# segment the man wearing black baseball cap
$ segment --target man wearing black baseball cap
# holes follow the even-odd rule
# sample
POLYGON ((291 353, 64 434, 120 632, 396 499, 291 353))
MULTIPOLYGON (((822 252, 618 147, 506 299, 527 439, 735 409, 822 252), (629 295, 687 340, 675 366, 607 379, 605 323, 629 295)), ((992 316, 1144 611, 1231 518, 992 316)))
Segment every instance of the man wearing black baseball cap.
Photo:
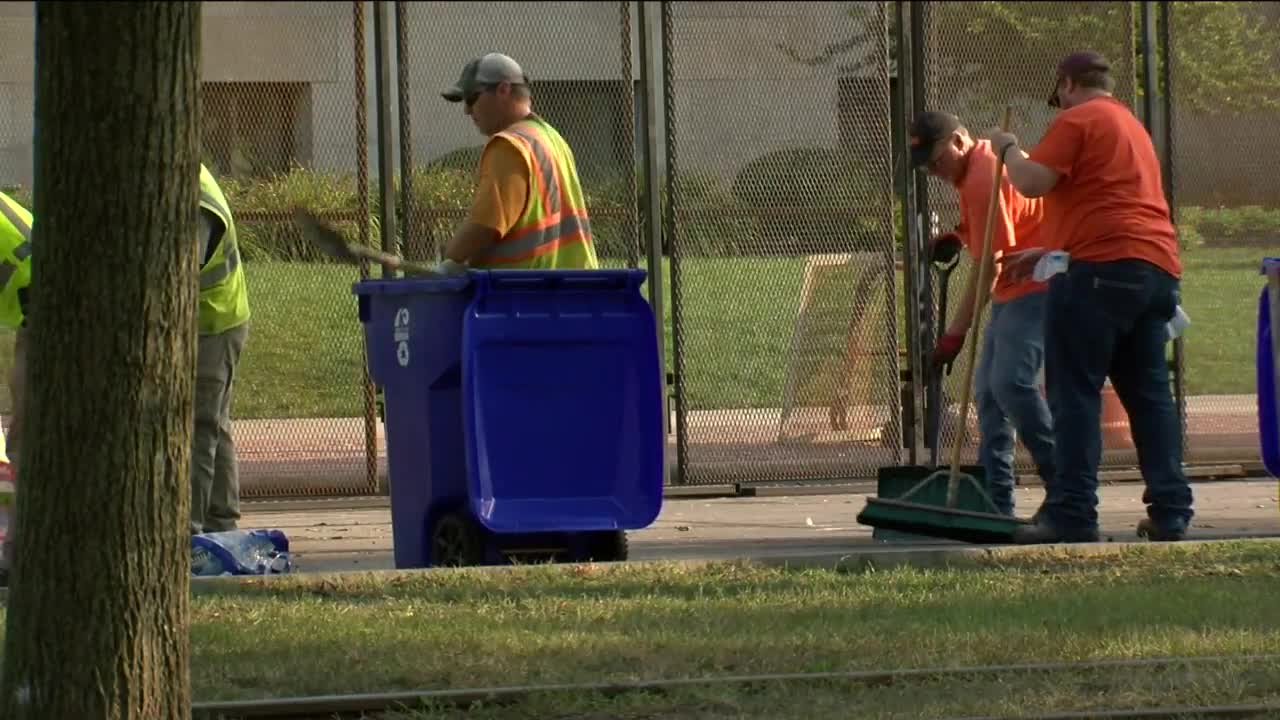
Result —
POLYGON ((506 54, 493 52, 467 62, 458 81, 440 94, 449 102, 460 103, 479 131, 489 138, 481 155, 476 191, 468 220, 445 248, 446 260, 479 268, 536 269, 594 269, 599 267, 584 196, 572 151, 557 129, 533 111, 529 80, 520 65, 506 54))
MULTIPOLYGON (((1107 59, 1094 51, 1080 51, 1065 57, 1058 66, 1050 104, 1062 109, 1030 155, 1022 151, 1014 134, 993 131, 991 143, 1005 160, 1010 181, 1023 195, 1045 198, 1046 231, 1056 247, 1070 253, 1069 269, 1051 280, 1046 321, 1046 381, 1056 434, 1056 476, 1036 523, 1017 532, 1016 541, 1024 543, 1097 541, 1097 469, 1101 453, 1101 390, 1108 376, 1127 413, 1146 488, 1147 518, 1138 524, 1138 533, 1153 540, 1182 540, 1193 516, 1193 495, 1182 468, 1180 421, 1173 402, 1166 362, 1167 324, 1176 313, 1182 269, 1176 235, 1162 186, 1160 164, 1148 132, 1127 106, 1110 95, 1114 85, 1107 59)), ((1028 274, 1042 251, 1031 251, 1005 262, 1006 272, 1028 274)))
MULTIPOLYGON (((1039 246, 1043 202, 1023 197, 1004 179, 1001 184, 990 249, 995 276, 990 279, 991 311, 984 335, 972 341, 981 343, 981 356, 975 372, 975 396, 980 435, 978 459, 984 468, 993 501, 1000 512, 1014 514, 1014 460, 1017 438, 1028 448, 1046 485, 1052 482, 1054 445, 1051 416, 1038 384, 1044 356, 1043 337, 1046 285, 1031 278, 1015 279, 1001 272, 995 263, 1008 251, 1039 246)), ((974 260, 959 307, 933 352, 933 367, 949 367, 959 353, 972 326, 973 303, 996 159, 989 140, 974 140, 955 114, 928 111, 917 116, 909 129, 912 166, 951 184, 959 194, 960 222, 956 228, 931 242, 935 259, 966 247, 974 260)))

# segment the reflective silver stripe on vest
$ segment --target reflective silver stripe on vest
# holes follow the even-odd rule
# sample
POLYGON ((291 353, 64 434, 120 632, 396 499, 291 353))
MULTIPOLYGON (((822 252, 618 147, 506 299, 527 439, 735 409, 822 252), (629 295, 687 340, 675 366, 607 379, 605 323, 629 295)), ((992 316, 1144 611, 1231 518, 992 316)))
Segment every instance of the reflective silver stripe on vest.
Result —
MULTIPOLYGON (((0 212, 19 232, 25 240, 13 249, 13 255, 20 262, 31 255, 31 226, 15 210, 7 200, 0 199, 0 212)), ((5 288, 17 269, 16 265, 7 262, 0 262, 0 288, 5 288)))
POLYGON ((589 232, 589 222, 586 217, 575 215, 563 215, 559 222, 540 230, 532 230, 511 240, 496 244, 486 256, 486 260, 501 261, 513 261, 527 257, 540 246, 559 238, 564 238, 579 232, 584 235, 589 232))
POLYGON ((207 204, 218 210, 221 214, 229 214, 229 210, 211 194, 202 191, 199 196, 200 202, 207 204))
POLYGON ((544 217, 554 215, 560 211, 561 203, 561 189, 556 174, 556 165, 548 153, 540 135, 532 129, 526 126, 518 126, 507 131, 526 142, 535 158, 540 170, 540 178, 545 198, 549 205, 545 208, 544 217))
POLYGON ((200 275, 200 290, 206 290, 212 288, 226 279, 239 265, 238 248, 232 244, 223 248, 224 257, 222 262, 203 270, 200 275))
POLYGON ((0 200, 0 211, 5 217, 20 233, 24 239, 29 242, 31 238, 31 227, 14 209, 7 201, 0 200))
MULTIPOLYGON (((200 290, 206 290, 212 288, 225 280, 239 265, 239 258, 238 249, 235 243, 226 244, 227 236, 224 231, 223 262, 209 267, 200 272, 200 290)), ((228 209, 212 195, 205 192, 200 192, 200 201, 217 209, 220 214, 219 218, 226 226, 228 223, 227 218, 230 214, 228 209)))

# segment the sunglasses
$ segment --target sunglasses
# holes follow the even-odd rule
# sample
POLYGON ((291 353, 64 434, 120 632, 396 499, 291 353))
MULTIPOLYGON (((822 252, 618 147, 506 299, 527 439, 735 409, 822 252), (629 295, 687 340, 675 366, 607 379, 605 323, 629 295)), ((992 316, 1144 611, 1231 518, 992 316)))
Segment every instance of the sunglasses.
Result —
POLYGON ((495 84, 485 84, 480 86, 473 92, 468 95, 464 98, 465 104, 468 108, 472 106, 481 95, 494 89, 499 85, 495 84))

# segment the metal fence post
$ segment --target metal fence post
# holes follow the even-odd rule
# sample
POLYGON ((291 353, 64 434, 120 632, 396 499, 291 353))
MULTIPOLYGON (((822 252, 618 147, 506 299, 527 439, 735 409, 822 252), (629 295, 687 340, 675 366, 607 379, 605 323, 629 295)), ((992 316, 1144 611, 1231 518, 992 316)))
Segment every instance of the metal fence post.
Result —
MULTIPOLYGON (((413 163, 410 105, 407 3, 402 0, 395 0, 395 61, 397 76, 397 90, 399 133, 400 177, 400 215, 402 240, 398 243, 392 237, 394 252, 405 253, 413 247, 412 238, 415 227, 414 223, 412 179, 413 163)), ((388 245, 384 239, 384 248, 388 245)))
MULTIPOLYGON (((1160 92, 1162 120, 1159 124, 1163 147, 1162 167, 1164 172, 1163 184, 1172 222, 1177 223, 1178 213, 1174 145, 1174 127, 1172 71, 1173 60, 1171 2, 1163 0, 1157 4, 1159 12, 1155 22, 1155 30, 1149 39, 1147 29, 1152 23, 1150 18, 1153 2, 1143 2, 1144 42, 1151 42, 1156 46, 1160 61, 1158 83, 1160 92)), ((1185 377, 1185 339, 1180 336, 1173 340, 1174 395, 1180 424, 1180 432, 1184 464, 1188 453, 1188 416, 1185 377)), ((1148 70, 1147 64, 1156 65, 1153 59, 1150 64, 1144 61, 1144 73, 1149 72, 1152 79, 1147 91, 1148 96, 1152 94, 1156 84, 1154 66, 1148 70)))
MULTIPOLYGON (((655 315, 655 332, 658 344, 658 354, 661 377, 664 435, 670 431, 670 419, 666 386, 665 337, 661 191, 658 186, 661 170, 658 163, 657 149, 660 138, 657 117, 659 105, 657 100, 659 72, 657 67, 658 61, 651 39, 654 27, 652 14, 646 9, 651 3, 641 0, 638 4, 639 43, 641 58, 641 109, 645 132, 642 144, 644 217, 641 224, 647 249, 648 292, 650 304, 655 315)), ((669 482, 669 465, 665 458, 665 441, 664 437, 663 484, 669 482)))
POLYGON ((916 199, 920 184, 913 182, 906 128, 912 113, 912 100, 915 74, 921 70, 913 66, 908 27, 910 23, 908 4, 905 0, 896 0, 894 29, 897 48, 897 104, 901 117, 900 132, 892 140, 899 144, 902 166, 900 170, 902 214, 902 249, 904 261, 904 311, 906 327, 909 384, 902 390, 908 395, 903 400, 902 441, 907 447, 909 465, 917 465, 917 433, 921 394, 920 381, 922 373, 920 306, 922 296, 920 262, 916 251, 917 221, 916 199))
MULTIPOLYGON (((356 106, 357 202, 359 243, 366 246, 371 244, 368 167, 367 95, 365 53, 365 4, 359 0, 353 1, 354 83, 356 106)), ((386 488, 382 486, 378 475, 377 422, 377 391, 371 379, 366 361, 362 367, 363 421, 366 467, 366 481, 369 491, 378 494, 385 494, 386 488)), ((360 278, 366 280, 369 276, 369 264, 363 261, 360 265, 360 278)), ((367 348, 364 354, 367 359, 367 348)))
MULTIPOLYGON (((621 117, 626 152, 634 158, 636 141, 635 112, 635 81, 632 60, 634 33, 631 15, 631 0, 621 0, 620 5, 620 32, 623 90, 625 109, 621 117)), ((643 239, 639 228, 638 201, 635 171, 628 171, 623 178, 627 198, 630 203, 624 215, 631 222, 623 221, 626 229, 626 261, 629 268, 638 268, 640 251, 643 246, 643 239)), ((643 39, 643 14, 637 18, 640 22, 643 39)), ((638 8, 644 5, 644 0, 637 3, 638 8)), ((632 167, 629 163, 622 167, 632 167)))
MULTIPOLYGON (((392 127, 391 100, 391 73, 393 32, 386 0, 378 0, 373 3, 374 17, 376 119, 377 123, 380 217, 380 233, 382 250, 396 253, 397 237, 394 185, 394 145, 395 137, 392 127)), ((382 277, 393 277, 395 273, 390 266, 382 265, 382 277)))
POLYGON ((685 363, 682 338, 682 313, 680 290, 680 261, 678 241, 677 204, 677 160, 675 134, 673 45, 673 23, 671 3, 664 0, 660 5, 661 53, 664 120, 664 155, 666 166, 665 184, 667 200, 663 215, 663 234, 670 254, 669 265, 671 296, 674 392, 676 411, 676 451, 677 457, 676 484, 685 484, 687 465, 687 411, 683 382, 685 363))

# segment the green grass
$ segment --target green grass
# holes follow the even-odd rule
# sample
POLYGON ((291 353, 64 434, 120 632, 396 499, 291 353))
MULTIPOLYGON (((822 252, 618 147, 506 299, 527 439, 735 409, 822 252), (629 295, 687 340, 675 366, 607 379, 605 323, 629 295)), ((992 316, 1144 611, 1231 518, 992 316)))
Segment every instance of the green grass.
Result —
MULTIPOLYGON (((350 285, 357 277, 353 268, 330 265, 255 262, 247 264, 255 323, 243 359, 235 412, 240 418, 354 416, 361 414, 362 338, 350 285)), ((680 267, 685 389, 691 409, 779 407, 792 355, 792 335, 803 283, 804 259, 686 259, 680 267)), ((1254 393, 1254 342, 1257 294, 1263 282, 1258 274, 1259 250, 1247 248, 1196 248, 1185 251, 1184 306, 1193 322, 1186 335, 1187 381, 1190 394, 1254 393)), ((823 395, 841 356, 851 297, 850 275, 832 276, 827 287, 816 291, 818 342, 800 355, 800 376, 819 378, 800 395, 823 395)), ((861 359, 858 369, 863 392, 872 387, 888 388, 884 338, 890 333, 882 294, 867 301, 869 319, 861 332, 863 350, 880 350, 879 356, 861 359)), ((668 366, 673 366, 671 327, 672 302, 664 303, 668 366)), ((958 272, 952 284, 953 300, 962 288, 963 276, 958 272)), ((903 345, 905 323, 897 321, 896 334, 903 345)), ((901 313, 901 278, 893 306, 901 313)), ((669 266, 664 269, 664 287, 671 288, 669 266)))
MULTIPOLYGON (((1274 542, 1138 547, 1112 557, 1081 557, 1048 550, 1026 557, 972 560, 949 568, 836 571, 788 570, 733 562, 695 568, 675 565, 537 566, 498 572, 463 570, 424 573, 291 576, 204 587, 193 596, 191 638, 193 693, 200 700, 549 683, 597 682, 752 674, 862 670, 1161 657, 1266 654, 1280 645, 1273 607, 1280 588, 1280 566, 1274 542)), ((540 699, 511 717, 639 717, 644 707, 662 717, 766 716, 798 701, 816 717, 839 718, 840 696, 867 709, 866 718, 929 704, 935 716, 1034 708, 1039 696, 1073 708, 1133 702, 1232 701, 1263 695, 1280 699, 1280 662, 1267 667, 1204 668, 919 680, 881 688, 832 683, 809 687, 691 689, 660 697, 540 699), (588 715, 602 704, 613 714, 588 715)))

